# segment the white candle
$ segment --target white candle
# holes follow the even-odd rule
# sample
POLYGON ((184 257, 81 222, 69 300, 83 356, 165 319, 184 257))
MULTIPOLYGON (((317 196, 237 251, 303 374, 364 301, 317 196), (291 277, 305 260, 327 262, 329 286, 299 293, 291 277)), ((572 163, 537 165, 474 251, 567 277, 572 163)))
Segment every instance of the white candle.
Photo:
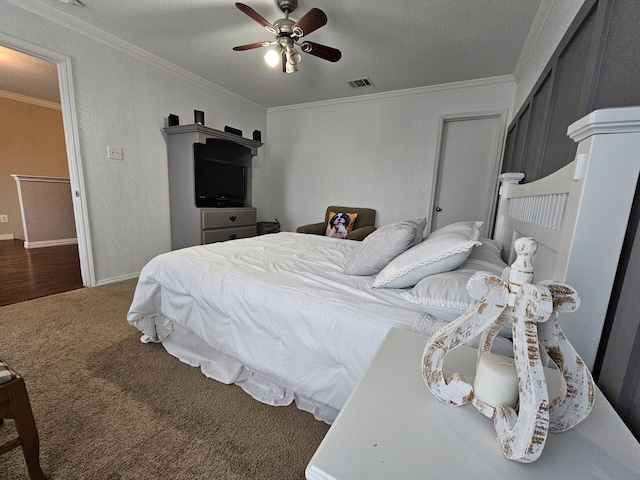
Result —
POLYGON ((516 367, 513 359, 496 354, 488 353, 480 356, 477 366, 474 384, 474 395, 483 402, 493 407, 497 407, 501 405, 512 407, 516 406, 518 399, 518 384, 516 367))

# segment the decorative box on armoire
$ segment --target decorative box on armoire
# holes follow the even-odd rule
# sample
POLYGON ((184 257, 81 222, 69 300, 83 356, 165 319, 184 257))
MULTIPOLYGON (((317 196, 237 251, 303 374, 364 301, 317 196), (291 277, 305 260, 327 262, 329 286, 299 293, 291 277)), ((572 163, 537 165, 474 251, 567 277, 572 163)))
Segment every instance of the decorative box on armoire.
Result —
POLYGON ((256 234, 256 210, 252 205, 252 158, 257 154, 257 150, 263 143, 197 124, 172 126, 163 129, 167 136, 172 249, 176 249, 213 242, 253 236, 256 234), (244 171, 245 197, 242 202, 222 196, 212 200, 197 199, 196 190, 196 167, 195 144, 207 146, 200 148, 207 152, 205 157, 217 163, 225 165, 230 169, 238 169, 244 171))

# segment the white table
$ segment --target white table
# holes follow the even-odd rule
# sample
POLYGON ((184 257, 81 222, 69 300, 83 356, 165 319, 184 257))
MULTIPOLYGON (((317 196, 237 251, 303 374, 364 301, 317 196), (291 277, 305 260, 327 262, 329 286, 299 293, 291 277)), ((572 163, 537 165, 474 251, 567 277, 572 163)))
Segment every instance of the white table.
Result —
MULTIPOLYGON (((549 435, 541 457, 533 463, 524 464, 505 459, 497 442, 492 420, 483 416, 471 405, 456 407, 444 404, 435 398, 427 388, 421 375, 421 360, 427 337, 395 328, 390 331, 363 378, 349 398, 305 470, 307 480, 408 479, 567 479, 640 479, 640 446, 599 390, 592 413, 580 424, 567 432, 549 435)), ((459 347, 448 355, 445 362, 445 377, 455 370, 473 377, 476 350, 466 347, 459 347)))

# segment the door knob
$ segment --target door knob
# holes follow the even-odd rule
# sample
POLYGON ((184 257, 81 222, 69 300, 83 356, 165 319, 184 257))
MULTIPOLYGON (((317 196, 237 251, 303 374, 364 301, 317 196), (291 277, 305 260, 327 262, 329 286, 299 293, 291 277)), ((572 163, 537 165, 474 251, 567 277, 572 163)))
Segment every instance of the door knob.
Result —
POLYGON ((436 212, 440 212, 442 211, 441 207, 436 207, 435 210, 436 212))

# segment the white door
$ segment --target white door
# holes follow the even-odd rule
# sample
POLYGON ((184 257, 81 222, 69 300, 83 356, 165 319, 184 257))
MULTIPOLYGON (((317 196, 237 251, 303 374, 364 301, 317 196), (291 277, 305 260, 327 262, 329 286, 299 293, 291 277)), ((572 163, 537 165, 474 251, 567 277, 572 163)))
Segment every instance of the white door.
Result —
POLYGON ((430 223, 432 231, 445 225, 458 221, 481 220, 485 222, 482 232, 483 237, 491 234, 497 191, 497 182, 501 161, 506 118, 506 111, 476 114, 441 118, 440 132, 436 171, 436 185, 430 223))

